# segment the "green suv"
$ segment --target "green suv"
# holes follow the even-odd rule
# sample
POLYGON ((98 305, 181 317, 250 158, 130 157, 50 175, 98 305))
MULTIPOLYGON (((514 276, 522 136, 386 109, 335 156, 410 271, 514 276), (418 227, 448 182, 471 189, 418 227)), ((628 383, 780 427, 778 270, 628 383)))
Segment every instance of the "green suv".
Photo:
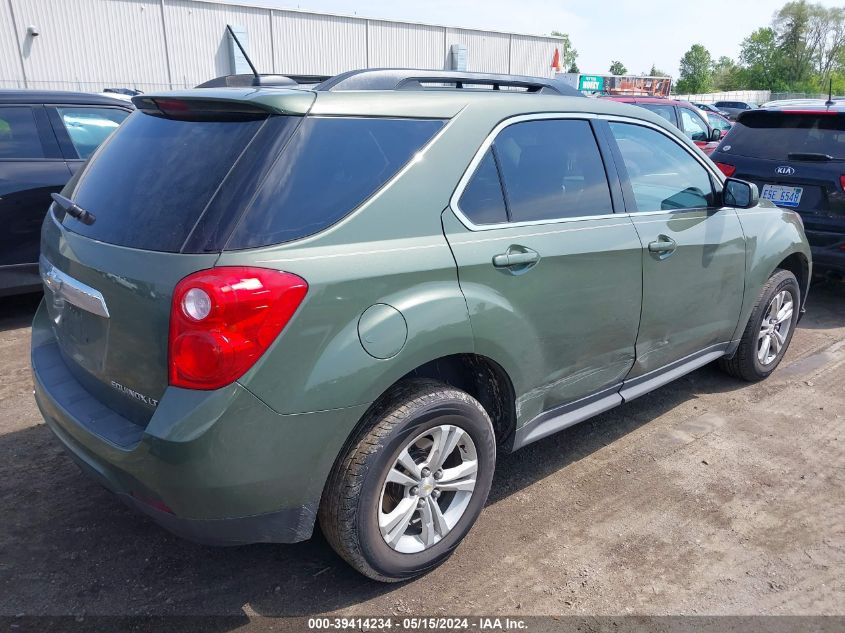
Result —
POLYGON ((32 360, 36 399, 49 428, 84 470, 125 501, 177 534, 205 543, 295 542, 310 538, 317 520, 330 543, 356 570, 381 581, 397 581, 423 573, 444 560, 470 530, 488 496, 497 457, 657 388, 713 360, 742 380, 768 377, 784 356, 803 307, 811 271, 810 252, 799 216, 758 199, 755 186, 724 177, 695 146, 664 119, 641 108, 578 96, 553 81, 488 75, 382 70, 349 72, 315 86, 215 88, 134 97, 137 108, 54 202, 43 226, 40 263, 45 295, 32 324, 32 360))

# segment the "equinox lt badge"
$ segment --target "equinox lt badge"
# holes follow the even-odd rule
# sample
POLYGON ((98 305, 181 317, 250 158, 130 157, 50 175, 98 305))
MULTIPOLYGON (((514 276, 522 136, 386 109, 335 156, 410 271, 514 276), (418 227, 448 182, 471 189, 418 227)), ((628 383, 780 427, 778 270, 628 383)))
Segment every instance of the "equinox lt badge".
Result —
POLYGON ((112 387, 126 395, 140 401, 149 406, 157 407, 159 401, 131 389, 113 380, 110 383, 112 387))

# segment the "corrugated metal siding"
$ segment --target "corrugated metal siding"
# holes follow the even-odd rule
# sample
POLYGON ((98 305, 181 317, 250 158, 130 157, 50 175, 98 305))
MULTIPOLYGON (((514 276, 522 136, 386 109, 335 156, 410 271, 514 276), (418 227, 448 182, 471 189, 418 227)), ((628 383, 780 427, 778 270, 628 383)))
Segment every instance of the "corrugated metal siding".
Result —
POLYGON ((415 24, 386 22, 370 20, 368 50, 369 67, 385 67, 443 69, 446 62, 444 28, 415 24))
POLYGON ((147 89, 166 85, 167 73, 159 3, 154 0, 122 0, 118 2, 105 2, 97 0, 11 0, 18 29, 17 35, 23 52, 23 60, 30 87, 99 90, 110 83, 147 89), (40 33, 38 37, 26 36, 27 25, 36 25, 40 33))
POLYGON ((173 87, 190 87, 208 79, 231 73, 225 28, 226 24, 245 28, 249 37, 248 52, 261 73, 332 74, 352 69, 370 67, 410 67, 440 69, 447 67, 450 45, 461 44, 467 46, 467 70, 550 76, 550 64, 557 39, 457 28, 220 3, 214 0, 0 0, 0 86, 22 85, 21 62, 25 67, 29 87, 89 90, 95 92, 109 85, 152 90, 173 87), (26 27, 33 23, 42 34, 35 38, 26 35, 26 27))
POLYGON ((507 34, 451 28, 446 30, 446 52, 447 56, 452 44, 464 44, 467 48, 467 71, 499 73, 507 73, 509 62, 509 44, 510 36, 507 34))
POLYGON ((367 67, 367 20, 334 16, 322 16, 289 11, 273 11, 273 28, 275 53, 274 64, 276 73, 307 74, 333 74, 354 69, 367 67))
POLYGON ((164 14, 173 84, 179 87, 190 87, 215 77, 231 73, 226 37, 226 24, 239 25, 249 32, 249 56, 260 72, 273 73, 270 30, 270 11, 265 9, 182 0, 164 0, 164 14))
POLYGON ((12 88, 23 87, 18 42, 16 31, 8 3, 0 3, 0 88, 12 88))
POLYGON ((513 34, 511 42, 511 73, 515 74, 548 77, 552 75, 551 65, 555 47, 560 44, 557 40, 550 38, 539 38, 513 34))

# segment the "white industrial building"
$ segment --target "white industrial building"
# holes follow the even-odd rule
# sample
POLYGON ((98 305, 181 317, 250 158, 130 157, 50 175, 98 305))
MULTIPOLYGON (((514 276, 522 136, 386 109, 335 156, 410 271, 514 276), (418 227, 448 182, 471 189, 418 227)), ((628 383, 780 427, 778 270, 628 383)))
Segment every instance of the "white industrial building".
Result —
POLYGON ((376 67, 457 68, 462 70, 550 76, 554 49, 561 44, 556 38, 349 16, 332 15, 215 0, 1 0, 0 13, 0 88, 41 88, 98 91, 105 87, 126 87, 144 90, 190 87, 214 77, 244 70, 225 28, 231 24, 261 73, 329 75, 356 68, 376 67))

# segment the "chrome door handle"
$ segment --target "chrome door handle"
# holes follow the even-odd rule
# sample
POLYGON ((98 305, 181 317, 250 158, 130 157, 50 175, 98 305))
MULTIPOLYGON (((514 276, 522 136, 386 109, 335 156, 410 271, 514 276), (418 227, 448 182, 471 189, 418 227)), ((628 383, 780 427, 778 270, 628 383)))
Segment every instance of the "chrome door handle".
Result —
POLYGON ((648 244, 648 251, 654 253, 672 253, 677 247, 677 243, 672 239, 664 235, 660 235, 659 239, 648 244))
POLYGON ((522 249, 522 247, 515 247, 511 246, 505 253, 495 255, 492 260, 494 267, 501 268, 509 268, 514 267, 529 266, 537 263, 540 259, 539 253, 530 249, 522 249))

